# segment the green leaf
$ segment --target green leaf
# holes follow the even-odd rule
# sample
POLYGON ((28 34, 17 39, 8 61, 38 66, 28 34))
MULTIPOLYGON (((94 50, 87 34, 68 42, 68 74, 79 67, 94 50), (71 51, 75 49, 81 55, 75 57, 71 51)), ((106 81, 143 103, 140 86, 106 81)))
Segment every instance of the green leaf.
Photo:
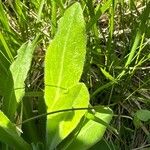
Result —
MULTIPOLYGON (((46 54, 45 63, 45 99, 47 107, 48 112, 65 109, 69 109, 75 107, 88 107, 89 95, 87 89, 85 85, 79 82, 83 69, 84 61, 85 59, 86 47, 85 24, 83 16, 81 7, 79 3, 74 3, 71 7, 67 9, 63 16, 60 20, 58 26, 58 30, 53 41, 51 42, 46 54)), ((48 116, 47 121, 47 149, 53 149, 66 137, 70 134, 80 121, 80 120, 86 111, 82 109, 82 111, 73 112, 69 112, 51 116, 48 116)))
POLYGON ((136 113, 137 118, 142 121, 146 121, 150 120, 150 111, 148 110, 140 109, 142 110, 138 110, 136 113))
MULTIPOLYGON (((84 84, 78 84, 83 70, 84 61, 85 59, 86 47, 85 24, 82 13, 81 7, 79 3, 76 3, 69 8, 68 8, 64 14, 63 18, 61 18, 58 26, 58 30, 54 39, 50 44, 46 54, 45 65, 45 99, 47 107, 47 111, 49 112, 57 110, 68 109, 74 107, 88 107, 88 103, 89 97, 87 89, 84 84)), ((47 140, 47 145, 48 149, 52 149, 56 147, 77 125, 82 117, 86 111, 80 111, 78 112, 66 113, 52 116, 48 116, 47 125, 47 133, 48 131, 47 140)))
POLYGON ((14 120, 15 111, 16 111, 17 104, 15 96, 15 92, 13 86, 14 86, 13 81, 13 80, 10 70, 8 70, 8 73, 4 81, 4 84, 2 93, 3 97, 3 101, 2 110, 8 118, 12 121, 14 120))
MULTIPOLYGON (((48 116, 47 125, 47 131, 48 137, 47 135, 48 141, 48 147, 49 149, 53 149, 66 137, 73 131, 80 121, 83 115, 85 114, 86 110, 80 110, 82 111, 66 112, 50 116, 48 116)), ((59 99, 59 100, 53 109, 53 111, 57 110, 61 110, 71 108, 79 108, 88 107, 89 102, 89 95, 86 86, 82 83, 80 83, 65 91, 64 92, 59 99)))
POLYGON ((0 15, 1 13, 0 18, 0 22, 5 30, 10 31, 9 22, 5 11, 2 4, 3 4, 2 0, 0 0, 0 15))
POLYGON ((82 73, 85 58, 86 48, 86 47, 85 24, 83 16, 81 7, 79 3, 76 3, 69 8, 68 8, 64 14, 63 18, 61 18, 58 26, 58 30, 54 39, 50 44, 50 45, 47 50, 46 54, 45 65, 45 99, 48 110, 49 111, 53 110, 53 107, 58 104, 57 103, 61 94, 63 88, 66 89, 78 83, 82 73))
POLYGON ((41 21, 42 13, 43 8, 45 3, 45 0, 42 0, 41 2, 40 0, 40 4, 38 9, 37 18, 37 22, 40 22, 41 21))
POLYGON ((12 123, 9 120, 4 114, 1 110, 0 113, 0 141, 1 141, 9 145, 10 146, 14 147, 17 150, 30 150, 31 148, 29 144, 27 143, 18 135, 16 126, 12 123))
POLYGON ((33 42, 29 42, 22 45, 18 51, 18 55, 15 61, 11 64, 10 69, 11 72, 8 77, 6 81, 5 90, 4 101, 3 106, 3 110, 4 112, 10 120, 13 120, 16 110, 18 104, 19 104, 23 97, 25 93, 25 86, 24 82, 27 76, 28 71, 29 71, 32 59, 32 55, 38 38, 38 35, 33 42))
POLYGON ((19 103, 21 100, 25 92, 24 90, 25 86, 24 82, 27 76, 28 71, 29 71, 32 59, 32 55, 34 50, 33 46, 31 42, 30 42, 27 44, 22 45, 20 49, 18 51, 18 56, 16 60, 14 61, 10 67, 11 72, 13 77, 14 86, 16 98, 17 103, 19 103))
POLYGON ((102 111, 102 113, 100 110, 95 113, 95 117, 100 119, 101 120, 105 123, 105 125, 100 123, 97 122, 99 121, 89 120, 87 119, 83 125, 83 126, 80 131, 78 135, 74 139, 70 145, 67 145, 69 146, 63 149, 68 150, 77 150, 75 149, 81 150, 85 149, 84 150, 88 149, 94 145, 99 141, 101 140, 105 132, 106 128, 111 120, 113 115, 111 110, 107 108, 104 108, 106 112, 102 111))
POLYGON ((9 46, 6 41, 5 38, 7 37, 4 37, 2 32, 0 32, 0 40, 5 50, 6 51, 1 51, 5 54, 3 55, 7 55, 6 56, 9 60, 10 61, 12 62, 14 59, 10 48, 9 47, 9 46))
POLYGON ((116 79, 105 70, 102 68, 100 68, 102 73, 103 73, 105 77, 109 79, 109 80, 115 82, 113 83, 117 83, 116 79))
POLYGON ((5 95, 3 95, 5 90, 4 88, 5 84, 5 81, 8 76, 9 72, 7 63, 5 59, 6 58, 2 58, 4 57, 0 55, 0 85, 1 83, 0 90, 0 95, 3 96, 5 95))
POLYGON ((96 10, 95 8, 96 12, 95 10, 95 16, 91 18, 88 24, 87 25, 87 30, 91 30, 89 29, 97 22, 101 15, 105 13, 105 11, 107 11, 111 5, 112 1, 113 0, 107 0, 102 6, 101 3, 97 5, 96 10))

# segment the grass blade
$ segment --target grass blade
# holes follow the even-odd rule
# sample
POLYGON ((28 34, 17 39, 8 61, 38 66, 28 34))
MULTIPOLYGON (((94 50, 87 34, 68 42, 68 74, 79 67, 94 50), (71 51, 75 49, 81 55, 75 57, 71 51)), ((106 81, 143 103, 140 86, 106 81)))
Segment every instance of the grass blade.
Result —
POLYGON ((2 0, 0 0, 0 15, 1 13, 0 17, 0 21, 2 24, 4 29, 8 31, 10 31, 9 23, 8 18, 7 18, 2 4, 3 4, 2 0))

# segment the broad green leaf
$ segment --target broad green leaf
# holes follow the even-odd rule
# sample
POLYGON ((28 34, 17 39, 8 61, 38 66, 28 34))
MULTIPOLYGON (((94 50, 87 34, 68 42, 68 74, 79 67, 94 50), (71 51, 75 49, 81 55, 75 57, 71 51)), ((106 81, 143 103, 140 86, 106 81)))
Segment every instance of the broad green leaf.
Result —
MULTIPOLYGON (((61 113, 63 114, 58 114, 50 116, 48 116, 47 125, 47 133, 48 133, 47 137, 48 145, 48 149, 53 149, 66 137, 73 131, 80 121, 83 115, 85 114, 86 110, 80 110, 82 111, 67 112, 61 113)), ((79 108, 88 107, 89 101, 89 95, 86 87, 83 83, 79 83, 66 91, 62 94, 61 95, 58 102, 57 101, 57 105, 55 105, 55 109, 54 109, 51 111, 60 110, 71 108, 79 108)))
POLYGON ((17 150, 30 150, 31 148, 29 144, 27 143, 18 135, 16 126, 12 123, 9 120, 4 114, 1 110, 0 112, 0 141, 7 144, 12 147, 13 147, 17 150))
MULTIPOLYGON (((47 111, 50 112, 58 110, 67 109, 74 107, 88 107, 89 96, 87 89, 84 84, 80 84, 78 83, 82 74, 85 57, 86 49, 85 23, 84 21, 81 7, 79 3, 74 3, 71 7, 67 9, 63 16, 60 20, 58 26, 58 30, 53 40, 48 48, 46 55, 45 62, 45 100, 47 107, 47 111)), ((53 149, 76 127, 82 117, 85 113, 85 111, 78 111, 80 112, 65 113, 57 115, 52 116, 48 116, 47 121, 47 149, 53 149)))
POLYGON ((23 97, 25 92, 25 86, 24 82, 27 76, 28 71, 29 71, 32 59, 32 56, 38 36, 37 37, 32 43, 30 42, 23 44, 18 51, 18 55, 15 61, 11 64, 10 69, 11 73, 9 75, 7 80, 6 81, 5 89, 6 89, 4 97, 3 110, 4 112, 10 120, 13 120, 18 103, 19 104, 23 97))
POLYGON ((143 110, 139 110, 136 112, 136 116, 139 120, 143 121, 147 121, 150 120, 150 111, 148 110, 141 109, 143 110))
POLYGON ((47 50, 46 54, 45 63, 45 99, 48 110, 49 111, 53 110, 53 109, 59 100, 62 91, 61 89, 65 88, 65 89, 78 83, 82 73, 83 69, 84 62, 86 50, 86 43, 85 28, 85 24, 83 16, 81 7, 79 3, 74 3, 71 7, 67 9, 63 16, 60 20, 58 27, 58 30, 54 39, 50 44, 50 45, 47 50))
POLYGON ((87 119, 84 124, 79 133, 74 139, 70 145, 67 145, 69 146, 63 149, 68 150, 86 150, 93 146, 94 145, 101 140, 104 134, 107 127, 107 124, 109 124, 110 120, 112 119, 112 115, 113 115, 111 110, 107 108, 104 109, 110 113, 104 113, 103 111, 101 112, 100 110, 95 113, 95 117, 96 117, 103 121, 106 125, 104 125, 93 120, 89 120, 87 119))
POLYGON ((32 59, 32 55, 34 50, 34 48, 31 42, 30 42, 27 44, 22 45, 20 49, 18 51, 18 56, 16 60, 14 61, 10 67, 11 72, 13 77, 14 87, 16 99, 16 100, 18 104, 21 100, 25 92, 24 90, 24 86, 25 86, 24 82, 27 76, 28 71, 29 71, 32 59))

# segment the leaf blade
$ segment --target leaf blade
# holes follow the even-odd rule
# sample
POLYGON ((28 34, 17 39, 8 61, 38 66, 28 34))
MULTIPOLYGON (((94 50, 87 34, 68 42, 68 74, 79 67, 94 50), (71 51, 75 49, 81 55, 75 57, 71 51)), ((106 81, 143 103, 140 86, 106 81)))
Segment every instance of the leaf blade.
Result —
MULTIPOLYGON (((49 149, 53 149, 66 137, 72 132, 80 121, 84 114, 85 114, 86 110, 80 110, 82 111, 70 112, 64 112, 64 113, 51 116, 49 116, 47 122, 48 126, 47 130, 48 134, 48 147, 49 149)), ((67 95, 65 92, 61 97, 58 102, 57 105, 53 111, 56 110, 61 110, 71 108, 81 108, 88 107, 89 101, 89 95, 86 86, 82 83, 80 83, 76 85, 69 89, 67 95)))
POLYGON ((18 52, 18 56, 15 61, 11 64, 9 71, 8 78, 7 76, 5 87, 5 91, 3 107, 3 111, 12 122, 18 105, 22 99, 25 93, 25 84, 24 82, 27 76, 28 71, 29 71, 32 59, 32 55, 37 41, 39 36, 37 36, 34 41, 26 43, 25 43, 19 48, 18 52))
MULTIPOLYGON (((85 59, 86 47, 85 24, 82 12, 82 9, 79 3, 74 3, 71 7, 67 9, 63 16, 60 20, 57 33, 53 40, 50 44, 48 48, 46 53, 45 64, 45 100, 47 107, 47 112, 56 111, 62 109, 69 109, 74 106, 77 101, 77 107, 88 107, 89 95, 87 89, 84 84, 78 84, 83 70, 84 61, 85 59), (82 97, 82 101, 80 103, 80 97, 82 97)), ((77 125, 82 117, 86 111, 81 111, 80 113, 76 113, 71 115, 67 113, 59 115, 52 116, 48 116, 47 125, 47 132, 48 130, 47 139, 47 148, 52 149, 56 147, 77 125), (70 117, 70 123, 63 122, 70 117), (71 127, 67 128, 69 124, 71 127), (63 131, 64 127, 66 132, 63 131), (53 124, 52 122, 53 119, 53 124)))
MULTIPOLYGON (((90 120, 86 119, 86 120, 80 131, 78 135, 74 135, 76 136, 70 145, 67 145, 69 146, 63 149, 68 150, 73 150, 77 149, 79 150, 88 149, 98 142, 99 141, 101 140, 105 132, 106 128, 107 127, 103 124, 101 124, 93 120, 90 120)), ((99 111, 98 110, 95 114, 95 118, 96 117, 103 121, 107 124, 109 124, 109 123, 112 118, 112 111, 109 109, 108 108, 104 108, 105 110, 109 112, 110 113, 106 113, 99 111)))
POLYGON ((17 149, 18 150, 20 149, 25 150, 30 150, 31 148, 29 144, 27 143, 18 135, 17 130, 14 124, 10 122, 8 118, 6 117, 2 111, 0 111, 0 141, 1 141, 17 149))
POLYGON ((77 84, 81 76, 83 68, 86 50, 85 24, 82 13, 81 5, 80 7, 79 3, 76 3, 68 9, 64 14, 64 17, 60 20, 57 33, 53 41, 51 42, 46 54, 45 65, 45 94, 46 104, 48 107, 48 111, 51 111, 52 106, 53 108, 53 103, 58 101, 61 92, 60 88, 62 87, 67 89, 68 87, 77 84), (57 88, 52 88, 50 87, 51 85, 56 87, 57 88))

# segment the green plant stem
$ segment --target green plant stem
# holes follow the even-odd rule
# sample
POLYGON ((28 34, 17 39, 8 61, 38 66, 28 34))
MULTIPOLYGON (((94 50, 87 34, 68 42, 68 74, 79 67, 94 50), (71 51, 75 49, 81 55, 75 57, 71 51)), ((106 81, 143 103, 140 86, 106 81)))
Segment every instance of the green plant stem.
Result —
POLYGON ((58 113, 62 113, 70 111, 74 111, 87 110, 93 110, 94 108, 95 107, 91 108, 93 107, 89 108, 74 108, 59 110, 55 111, 46 113, 44 113, 40 115, 34 117, 28 118, 30 119, 25 120, 22 122, 18 124, 15 125, 18 126, 22 124, 24 124, 30 121, 43 117, 49 115, 57 114, 58 113))

